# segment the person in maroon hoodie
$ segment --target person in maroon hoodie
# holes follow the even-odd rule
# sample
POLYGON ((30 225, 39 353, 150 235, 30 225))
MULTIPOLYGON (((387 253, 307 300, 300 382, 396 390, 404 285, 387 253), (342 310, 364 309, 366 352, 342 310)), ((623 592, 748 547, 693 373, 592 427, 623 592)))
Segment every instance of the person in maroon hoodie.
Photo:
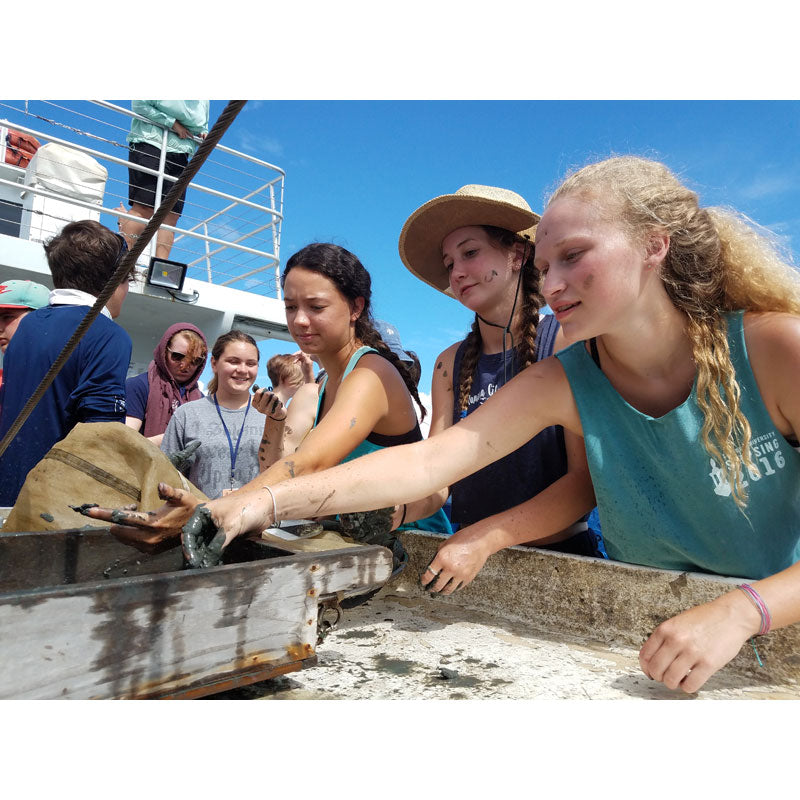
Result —
POLYGON ((130 378, 126 381, 126 424, 142 433, 157 445, 160 445, 166 427, 174 412, 183 403, 202 398, 203 394, 198 387, 198 379, 205 366, 208 348, 204 334, 195 326, 188 323, 175 323, 166 330, 153 353, 154 357, 146 372, 130 378))

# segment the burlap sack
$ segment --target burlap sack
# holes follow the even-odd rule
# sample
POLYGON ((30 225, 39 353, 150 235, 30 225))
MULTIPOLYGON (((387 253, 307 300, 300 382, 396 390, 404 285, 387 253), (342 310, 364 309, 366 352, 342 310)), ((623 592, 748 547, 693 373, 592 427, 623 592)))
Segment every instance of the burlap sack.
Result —
POLYGON ((116 508, 135 503, 140 511, 155 510, 164 504, 158 495, 158 482, 187 490, 203 501, 209 499, 179 472, 157 446, 136 431, 122 424, 110 422, 79 424, 62 441, 58 442, 30 472, 3 528, 2 532, 47 531, 80 528, 88 524, 99 527, 107 527, 111 524, 89 519, 76 513, 68 506, 94 503, 106 507, 116 508))

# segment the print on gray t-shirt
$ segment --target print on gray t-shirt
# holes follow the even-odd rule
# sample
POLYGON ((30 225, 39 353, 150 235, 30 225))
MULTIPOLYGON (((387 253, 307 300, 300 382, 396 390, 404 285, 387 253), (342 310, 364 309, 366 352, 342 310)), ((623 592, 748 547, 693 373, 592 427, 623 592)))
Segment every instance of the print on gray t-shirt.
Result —
MULTIPOLYGON (((233 488, 230 479, 231 456, 229 444, 213 399, 207 397, 184 404, 177 408, 165 432, 160 449, 168 454, 182 449, 195 440, 201 440, 193 462, 183 471, 187 478, 211 499, 221 496, 223 490, 240 487, 254 478, 259 472, 258 451, 263 434, 265 415, 250 406, 242 435, 235 466, 233 488)), ((232 410, 219 406, 235 449, 246 409, 232 410)))

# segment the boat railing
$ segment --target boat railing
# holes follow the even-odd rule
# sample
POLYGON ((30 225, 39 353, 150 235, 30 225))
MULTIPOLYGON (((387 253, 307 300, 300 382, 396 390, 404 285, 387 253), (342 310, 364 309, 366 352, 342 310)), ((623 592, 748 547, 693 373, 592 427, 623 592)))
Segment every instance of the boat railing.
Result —
MULTIPOLYGON (((116 231, 120 219, 142 220, 128 212, 128 145, 126 139, 132 118, 152 122, 119 105, 105 101, 80 101, 4 100, 0 102, 0 232, 43 243, 70 220, 92 218, 116 231), (9 129, 34 137, 41 145, 29 165, 17 167, 6 163, 6 145, 9 129)), ((187 264, 187 277, 280 299, 279 266, 285 172, 274 164, 219 143, 188 187, 184 208, 175 226, 161 225, 175 234, 169 259, 187 264)), ((162 144, 159 168, 155 171, 136 165, 136 169, 156 175, 156 208, 172 184, 163 180, 168 128, 162 127, 162 144)), ((155 252, 155 241, 150 242, 138 264, 144 269, 155 252)), ((235 125, 226 136, 237 142, 235 125)))

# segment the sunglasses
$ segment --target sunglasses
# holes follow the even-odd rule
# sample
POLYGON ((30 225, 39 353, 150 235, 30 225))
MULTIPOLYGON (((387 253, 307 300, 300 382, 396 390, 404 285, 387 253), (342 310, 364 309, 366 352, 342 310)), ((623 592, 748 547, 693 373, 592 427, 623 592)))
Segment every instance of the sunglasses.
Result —
MULTIPOLYGON (((187 354, 177 352, 166 348, 168 354, 173 362, 180 363, 186 358, 187 354)), ((196 357, 190 361, 192 366, 197 367, 203 364, 205 360, 205 357, 196 357)))
MULTIPOLYGON (((125 239, 120 233, 114 233, 114 235, 120 242, 120 250, 116 259, 114 267, 115 269, 120 263, 129 248, 125 239)), ((129 283, 135 282, 137 278, 134 266, 127 278, 129 283)))

